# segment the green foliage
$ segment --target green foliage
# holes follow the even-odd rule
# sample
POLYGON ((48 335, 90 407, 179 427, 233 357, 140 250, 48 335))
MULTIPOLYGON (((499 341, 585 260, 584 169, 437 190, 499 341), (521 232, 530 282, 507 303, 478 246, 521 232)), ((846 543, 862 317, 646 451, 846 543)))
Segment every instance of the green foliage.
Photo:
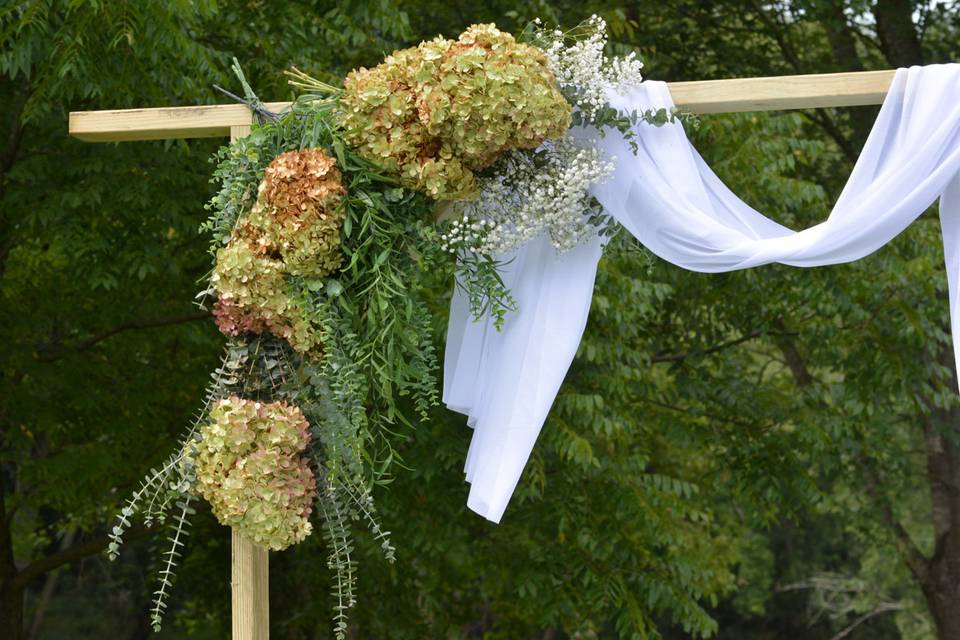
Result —
POLYGON ((607 135, 607 128, 613 129, 627 140, 632 151, 636 152, 638 148, 635 129, 636 125, 643 123, 658 127, 671 123, 682 122, 688 131, 695 131, 699 128, 701 120, 696 114, 683 111, 675 107, 670 109, 665 108, 647 109, 641 112, 634 110, 629 112, 621 111, 608 106, 601 109, 588 121, 578 112, 574 113, 573 122, 575 126, 589 125, 597 128, 601 137, 607 135))
MULTIPOLYGON (((461 417, 434 409, 433 420, 391 443, 411 472, 398 474, 378 508, 400 553, 394 565, 377 561, 383 540, 357 526, 351 558, 365 564, 355 595, 350 628, 361 637, 686 637, 711 627, 691 603, 715 619, 718 639, 830 638, 885 602, 904 608, 871 617, 847 636, 856 639, 924 638, 931 625, 923 595, 898 554, 902 543, 883 518, 887 506, 927 555, 935 548, 923 434, 956 431, 926 406, 952 409, 954 390, 941 350, 949 346, 939 229, 926 215, 894 243, 858 264, 811 270, 771 267, 718 277, 683 272, 631 247, 620 233, 602 263, 591 321, 581 351, 503 525, 495 528, 468 513, 460 476, 470 434, 461 417), (829 574, 872 587, 858 596, 855 613, 814 618, 810 589, 779 590, 829 574)), ((281 71, 292 64, 329 83, 401 46, 487 20, 515 30, 534 17, 571 25, 597 11, 609 22, 614 52, 640 51, 649 77, 673 81, 841 70, 891 68, 871 12, 881 3, 844 3, 848 18, 834 31, 821 3, 668 2, 648 3, 385 2, 20 2, 0 10, 0 299, 0 453, 9 548, 21 569, 74 543, 95 542, 121 486, 137 488, 142 468, 162 467, 197 405, 224 339, 188 303, 210 265, 196 229, 204 215, 197 204, 211 196, 203 165, 215 142, 90 145, 65 137, 67 110, 222 102, 209 85, 227 85, 230 58, 239 57, 262 96, 282 100, 290 95, 281 71), (854 30, 854 53, 833 46, 845 27, 854 30), (18 148, 7 143, 22 124, 18 148)), ((703 118, 696 144, 734 190, 783 223, 798 228, 823 220, 872 118, 871 108, 703 118)), ((137 542, 109 569, 90 557, 79 571, 63 571, 39 625, 39 638, 124 637, 149 612, 151 595, 138 578, 148 564, 137 542)), ((198 507, 161 637, 222 638, 230 634, 227 579, 228 540, 206 509, 198 507)), ((272 558, 272 635, 291 639, 328 637, 328 544, 318 537, 272 558)), ((924 22, 922 43, 928 62, 956 60, 958 8, 948 3, 911 3, 924 22)), ((439 273, 416 299, 431 312, 434 344, 440 345, 451 280, 439 273)), ((27 590, 27 617, 43 610, 42 578, 27 590)), ((357 333, 336 317, 338 331, 357 333)), ((173 501, 164 528, 177 518, 173 501)))
POLYGON ((518 311, 517 303, 504 283, 499 269, 504 264, 490 257, 470 252, 465 252, 459 256, 455 285, 466 295, 470 314, 473 319, 480 320, 487 317, 492 318, 495 328, 500 331, 508 313, 518 311))

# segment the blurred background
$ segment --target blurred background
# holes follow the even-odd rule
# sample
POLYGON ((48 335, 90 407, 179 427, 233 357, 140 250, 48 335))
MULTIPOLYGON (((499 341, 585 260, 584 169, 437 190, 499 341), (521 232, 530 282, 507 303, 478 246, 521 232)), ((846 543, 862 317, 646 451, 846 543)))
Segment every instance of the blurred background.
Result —
MULTIPOLYGON (((462 467, 470 434, 461 417, 440 409, 401 445, 407 470, 375 494, 399 557, 392 567, 361 537, 358 605, 352 613, 351 638, 532 639, 642 638, 956 640, 960 635, 960 409, 953 367, 939 222, 930 211, 877 254, 849 265, 807 270, 773 266, 719 276, 683 272, 620 239, 602 261, 592 313, 581 349, 503 522, 497 527, 467 511, 462 467)), ((102 556, 113 512, 146 471, 167 455, 198 405, 224 339, 192 301, 208 268, 207 239, 197 233, 211 189, 209 158, 222 140, 87 144, 66 136, 70 110, 223 103, 213 83, 238 90, 228 65, 236 55, 262 99, 290 99, 282 71, 292 65, 336 83, 353 67, 375 65, 392 50, 485 21, 516 32, 534 16, 570 27, 596 12, 608 21, 613 53, 639 52, 649 78, 669 81, 880 69, 960 60, 960 4, 909 0, 577 2, 346 0, 342 2, 6 0, 0 12, 0 624, 8 639, 149 638, 148 609, 163 535, 136 537, 113 565, 102 556)), ((748 202, 794 229, 822 221, 843 185, 877 112, 869 108, 706 116, 693 139, 710 164, 748 202)), ((229 532, 201 510, 182 561, 165 629, 157 639, 229 637, 229 532)), ((271 558, 272 637, 296 640, 330 636, 329 575, 321 536, 271 558)), ((451 284, 437 279, 424 303, 435 309, 437 343, 442 343, 451 284)))

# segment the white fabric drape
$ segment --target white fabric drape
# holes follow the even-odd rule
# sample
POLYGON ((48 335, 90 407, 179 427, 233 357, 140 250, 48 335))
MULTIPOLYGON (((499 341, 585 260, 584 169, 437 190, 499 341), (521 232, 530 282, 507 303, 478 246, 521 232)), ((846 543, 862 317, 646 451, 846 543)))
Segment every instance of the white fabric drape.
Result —
MULTIPOLYGON (((687 139, 680 123, 658 128, 642 124, 636 128, 637 154, 614 131, 596 141, 603 152, 616 158, 615 174, 593 192, 608 212, 654 253, 678 266, 701 272, 722 272, 775 262, 806 267, 854 261, 884 246, 941 196, 940 205, 955 351, 960 366, 960 140, 960 64, 898 69, 876 122, 848 182, 826 221, 797 233, 764 216, 739 199, 713 173, 687 139)), ((579 343, 586 322, 601 245, 599 239, 559 256, 542 237, 523 247, 503 274, 519 303, 519 311, 509 315, 502 333, 497 333, 488 322, 471 322, 462 296, 455 292, 451 309, 445 365, 443 401, 452 409, 466 414, 474 432, 465 468, 471 486, 468 507, 495 523, 500 520, 579 343)), ((607 96, 613 106, 629 111, 674 106, 665 83, 647 81, 626 93, 607 96)))
POLYGON ((445 355, 443 402, 451 409, 468 415, 468 423, 474 430, 464 471, 471 486, 467 507, 490 520, 499 522, 574 355, 587 320, 601 246, 598 237, 560 256, 543 236, 525 245, 503 268, 503 278, 518 303, 518 311, 508 315, 500 332, 488 320, 472 323, 465 297, 456 289, 452 300, 445 355))

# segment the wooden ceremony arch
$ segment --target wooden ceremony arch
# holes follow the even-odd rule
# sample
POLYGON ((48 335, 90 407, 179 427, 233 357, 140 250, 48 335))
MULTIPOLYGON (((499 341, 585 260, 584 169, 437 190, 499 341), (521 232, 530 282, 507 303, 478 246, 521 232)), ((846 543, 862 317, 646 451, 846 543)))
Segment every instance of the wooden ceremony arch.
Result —
MULTIPOLYGON (((894 70, 699 81, 667 83, 677 108, 699 114, 874 105, 882 103, 894 76, 894 70)), ((147 108, 137 109, 70 112, 69 119, 69 135, 88 142, 113 142, 218 137, 229 137, 233 140, 249 135, 253 116, 244 104, 225 105, 147 108)), ((268 573, 268 552, 232 530, 232 640, 269 640, 268 573)), ((291 103, 277 102, 264 105, 271 111, 280 111, 291 103)))

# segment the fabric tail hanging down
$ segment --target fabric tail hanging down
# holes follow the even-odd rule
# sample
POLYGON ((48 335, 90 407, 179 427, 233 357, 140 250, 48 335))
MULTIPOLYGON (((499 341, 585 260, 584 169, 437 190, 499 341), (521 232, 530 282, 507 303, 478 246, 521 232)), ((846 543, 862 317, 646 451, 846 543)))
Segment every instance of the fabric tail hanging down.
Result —
MULTIPOLYGON (((847 183, 826 221, 797 233, 750 208, 721 182, 691 145, 679 123, 658 128, 640 123, 636 128, 637 153, 614 131, 596 141, 602 152, 616 158, 614 176, 592 190, 607 211, 652 252, 678 266, 700 272, 723 272, 777 262, 802 268, 856 261, 888 243, 939 198, 955 351, 960 369, 960 116, 960 63, 898 70, 869 137, 847 183)), ((504 280, 516 297, 520 310, 509 315, 500 333, 488 321, 472 322, 463 295, 453 293, 444 368, 444 401, 450 409, 466 414, 474 431, 465 469, 470 488, 468 507, 495 523, 500 520, 580 342, 588 314, 601 246, 599 238, 560 256, 543 237, 527 243, 504 269, 504 280)), ((674 106, 666 84, 648 81, 626 92, 607 96, 612 106, 628 111, 674 106)))

